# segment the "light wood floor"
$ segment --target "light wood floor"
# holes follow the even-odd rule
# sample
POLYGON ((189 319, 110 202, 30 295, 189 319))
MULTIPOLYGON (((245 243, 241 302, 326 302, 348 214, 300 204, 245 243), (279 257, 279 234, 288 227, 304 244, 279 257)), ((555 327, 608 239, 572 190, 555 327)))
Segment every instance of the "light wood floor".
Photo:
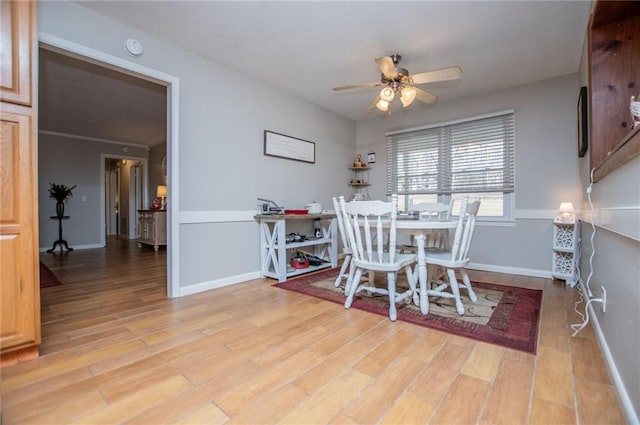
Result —
POLYGON ((166 299, 165 251, 156 253, 150 248, 139 249, 131 242, 103 249, 81 251, 65 254, 40 254, 65 285, 42 289, 42 357, 1 370, 2 424, 157 424, 170 423, 323 424, 406 424, 417 423, 442 424, 612 424, 625 423, 592 329, 586 328, 574 339, 568 325, 580 321, 572 309, 577 290, 566 288, 560 281, 475 271, 472 279, 545 289, 537 356, 486 344, 378 316, 272 287, 274 280, 262 279, 177 299, 166 299))

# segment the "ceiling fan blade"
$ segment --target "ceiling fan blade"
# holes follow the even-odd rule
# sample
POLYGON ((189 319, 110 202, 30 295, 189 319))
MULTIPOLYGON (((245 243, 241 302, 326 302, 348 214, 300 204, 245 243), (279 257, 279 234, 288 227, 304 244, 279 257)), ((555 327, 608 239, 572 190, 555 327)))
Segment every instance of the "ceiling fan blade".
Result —
POLYGON ((376 83, 367 83, 361 84, 351 85, 336 87, 333 88, 333 91, 338 91, 354 89, 361 88, 367 88, 376 87, 382 85, 382 83, 378 82, 374 82, 376 83))
POLYGON ((429 104, 434 103, 438 100, 438 96, 431 93, 415 87, 416 91, 416 97, 420 100, 424 102, 429 104))
POLYGON ((378 95, 368 107, 368 110, 375 109, 378 102, 381 99, 379 95, 378 95))
POLYGON ((397 74, 395 65, 392 58, 388 56, 380 57, 375 59, 375 60, 385 77, 394 78, 397 74))
POLYGON ((459 66, 451 66, 453 67, 444 68, 440 69, 412 75, 411 78, 414 84, 421 84, 460 79, 462 75, 462 68, 459 66))

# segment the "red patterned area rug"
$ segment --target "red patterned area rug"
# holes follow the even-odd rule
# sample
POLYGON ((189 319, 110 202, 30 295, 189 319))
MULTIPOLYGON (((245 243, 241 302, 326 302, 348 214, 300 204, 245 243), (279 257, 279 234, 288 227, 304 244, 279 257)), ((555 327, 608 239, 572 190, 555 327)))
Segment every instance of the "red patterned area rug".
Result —
POLYGON ((40 288, 44 288, 62 285, 62 284, 59 280, 47 266, 40 262, 40 288))
MULTIPOLYGON (((463 301, 465 305, 465 315, 459 316, 456 311, 454 300, 449 298, 429 297, 430 305, 428 315, 422 315, 418 307, 410 303, 402 302, 398 304, 398 319, 403 321, 494 344, 535 354, 542 298, 542 290, 529 289, 481 282, 471 282, 478 299, 477 303, 472 303, 466 295, 466 290, 462 290, 463 301)), ((312 274, 300 276, 272 286, 343 304, 345 299, 343 287, 335 288, 334 283, 339 269, 331 269, 312 274)), ((352 307, 357 309, 388 316, 388 298, 383 295, 370 295, 362 290, 355 298, 352 307)), ((383 288, 386 284, 386 275, 376 274, 374 281, 383 288)), ((398 279, 398 287, 406 286, 406 278, 400 273, 398 279)))

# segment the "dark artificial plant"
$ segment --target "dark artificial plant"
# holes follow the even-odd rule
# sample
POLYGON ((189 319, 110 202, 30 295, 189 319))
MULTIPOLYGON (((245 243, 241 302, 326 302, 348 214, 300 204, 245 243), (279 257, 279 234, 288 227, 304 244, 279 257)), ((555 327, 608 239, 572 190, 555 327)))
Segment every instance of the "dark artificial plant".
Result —
POLYGON ((72 190, 77 186, 75 185, 69 187, 63 184, 50 183, 50 188, 48 189, 49 197, 55 199, 59 203, 67 201, 67 199, 73 195, 72 190))

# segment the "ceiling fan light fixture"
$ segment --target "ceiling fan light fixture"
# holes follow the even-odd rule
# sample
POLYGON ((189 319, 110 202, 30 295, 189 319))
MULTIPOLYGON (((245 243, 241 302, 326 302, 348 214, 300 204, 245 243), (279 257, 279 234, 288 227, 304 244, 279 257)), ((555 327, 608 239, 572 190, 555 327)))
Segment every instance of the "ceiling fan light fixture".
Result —
POLYGON ((377 96, 369 103, 368 110, 377 109, 391 116, 391 104, 397 93, 404 108, 412 105, 416 98, 421 102, 427 104, 433 104, 438 100, 438 96, 418 87, 423 84, 460 79, 462 75, 462 68, 458 65, 424 72, 411 75, 407 69, 398 66, 401 56, 394 54, 390 56, 377 57, 375 60, 381 72, 381 76, 379 82, 368 83, 336 87, 332 90, 338 91, 362 88, 377 87, 382 87, 377 96))
POLYGON ((390 87, 385 87, 381 90, 380 94, 380 98, 385 101, 387 102, 391 102, 394 98, 395 94, 394 95, 394 90, 390 87))
POLYGON ((412 103, 416 97, 417 91, 416 93, 416 89, 412 86, 406 86, 401 89, 400 93, 401 93, 400 99, 402 104, 405 108, 412 104, 412 103))
POLYGON ((378 110, 385 112, 387 112, 389 108, 389 101, 383 100, 385 99, 380 99, 375 105, 378 110))

